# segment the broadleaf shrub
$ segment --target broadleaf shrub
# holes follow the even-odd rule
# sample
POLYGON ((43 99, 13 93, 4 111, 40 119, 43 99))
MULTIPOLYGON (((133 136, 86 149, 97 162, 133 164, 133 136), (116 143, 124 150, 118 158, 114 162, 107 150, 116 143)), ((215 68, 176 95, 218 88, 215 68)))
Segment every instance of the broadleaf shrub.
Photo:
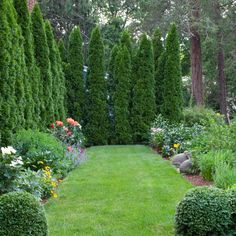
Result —
POLYGON ((232 235, 232 228, 231 216, 232 212, 230 203, 227 194, 222 190, 215 188, 202 187, 198 187, 191 190, 186 194, 184 198, 177 207, 177 211, 175 217, 175 227, 177 236, 195 236, 212 235, 219 236, 228 235, 226 236, 232 235))
POLYGON ((46 216, 43 208, 34 196, 28 193, 24 192, 13 192, 0 196, 0 235, 9 236, 24 235, 31 236, 48 236, 47 224, 46 216))
POLYGON ((50 166, 53 169, 54 173, 58 173, 61 168, 61 162, 65 156, 65 146, 52 135, 38 131, 32 130, 21 130, 14 136, 13 140, 14 146, 17 150, 20 155, 21 155, 24 162, 24 167, 29 168, 35 171, 39 170, 46 166, 50 166))

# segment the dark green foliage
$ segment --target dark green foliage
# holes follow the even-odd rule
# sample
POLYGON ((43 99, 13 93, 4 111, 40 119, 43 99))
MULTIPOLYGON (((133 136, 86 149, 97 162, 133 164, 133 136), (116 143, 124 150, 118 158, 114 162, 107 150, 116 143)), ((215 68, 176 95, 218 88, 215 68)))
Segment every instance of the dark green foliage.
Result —
POLYGON ((176 26, 177 25, 173 24, 168 34, 166 42, 166 59, 164 75, 164 80, 162 89, 163 93, 163 101, 161 109, 161 112, 164 117, 168 119, 172 122, 178 122, 182 119, 183 101, 183 97, 181 71, 180 54, 180 50, 178 36, 176 26))
POLYGON ((61 38, 58 43, 58 47, 60 52, 60 55, 63 62, 67 62, 68 57, 66 48, 63 40, 61 38))
POLYGON ((26 102, 25 111, 25 116, 26 122, 24 127, 29 128, 37 127, 39 120, 39 102, 38 93, 39 73, 38 68, 36 68, 35 60, 34 55, 34 48, 32 35, 31 28, 31 21, 28 9, 26 0, 15 0, 13 1, 17 14, 17 21, 21 28, 23 39, 23 44, 25 56, 26 72, 24 88, 25 88, 25 98, 26 102))
POLYGON ((34 196, 28 193, 24 192, 10 192, 12 193, 5 194, 0 197, 0 235, 11 236, 19 235, 36 236, 48 236, 47 223, 45 213, 43 208, 34 196))
MULTIPOLYGON (((58 61, 59 59, 57 54, 58 52, 57 44, 56 44, 51 25, 49 21, 46 21, 45 25, 45 29, 47 38, 47 42, 49 50, 49 57, 51 66, 52 82, 52 95, 54 107, 54 116, 56 120, 59 120, 61 116, 60 115, 59 107, 60 105, 60 100, 64 98, 63 94, 62 96, 61 93, 61 86, 62 88, 61 81, 60 70, 61 64, 60 66, 61 61, 58 61)), ((62 76, 63 78, 63 73, 62 76)))
POLYGON ((11 108, 15 106, 14 93, 12 82, 10 76, 10 59, 11 61, 10 54, 11 45, 10 36, 10 28, 8 23, 6 14, 7 10, 7 0, 0 1, 0 43, 1 47, 0 54, 0 96, 0 136, 1 146, 9 144, 11 140, 12 133, 12 129, 16 127, 14 122, 15 120, 14 114, 12 117, 11 108))
POLYGON ((89 144, 94 145, 98 145, 107 144, 108 136, 108 115, 107 92, 107 83, 105 79, 104 56, 104 49, 103 42, 101 36, 100 30, 97 26, 92 32, 92 33, 89 45, 88 71, 87 83, 86 84, 87 95, 86 104, 86 115, 85 134, 89 144))
POLYGON ((52 83, 51 66, 49 56, 49 50, 46 37, 44 21, 42 15, 41 11, 38 5, 36 5, 33 10, 31 15, 32 19, 32 24, 34 40, 35 48, 35 56, 37 65, 40 70, 40 84, 42 84, 41 90, 39 94, 41 101, 41 112, 42 126, 46 127, 47 126, 54 121, 54 111, 52 95, 52 83))
POLYGON ((66 79, 67 99, 67 103, 68 115, 73 118, 81 122, 83 118, 83 109, 85 98, 85 94, 83 74, 83 66, 82 43, 82 39, 81 32, 79 27, 75 27, 72 31, 69 38, 68 61, 68 67, 66 73, 66 79))
POLYGON ((153 45, 154 61, 154 74, 156 86, 155 85, 156 102, 157 110, 157 114, 161 113, 161 107, 163 100, 163 95, 162 90, 164 75, 165 61, 165 57, 163 44, 161 39, 162 35, 160 30, 158 27, 154 33, 152 41, 153 45))
POLYGON ((129 54, 130 52, 130 56, 132 59, 132 44, 129 32, 126 30, 122 33, 120 42, 122 46, 126 46, 128 50, 129 54))
POLYGON ((119 47, 116 43, 113 48, 111 52, 109 65, 108 74, 108 100, 109 114, 110 130, 109 135, 109 139, 111 143, 115 143, 115 137, 114 132, 112 132, 114 129, 114 92, 116 87, 115 76, 115 62, 117 54, 119 50, 119 47))
POLYGON ((149 132, 151 125, 154 120, 156 112, 155 95, 154 67, 152 45, 150 40, 148 40, 146 34, 141 37, 140 47, 138 51, 137 55, 135 59, 135 82, 133 90, 132 105, 132 125, 134 141, 139 142, 147 141, 148 139, 149 132))
POLYGON ((235 234, 236 232, 236 188, 232 188, 234 189, 229 190, 227 194, 228 194, 230 204, 231 208, 231 214, 232 224, 232 228, 234 231, 235 234))
MULTIPOLYGON (((25 108, 26 101, 25 92, 27 92, 27 89, 25 89, 26 84, 27 74, 25 63, 24 51, 23 44, 23 40, 20 27, 17 23, 16 17, 17 17, 16 13, 11 1, 8 1, 7 6, 7 18, 9 25, 11 29, 10 33, 10 37, 11 47, 9 51, 10 53, 10 63, 9 74, 11 82, 11 89, 14 94, 15 103, 18 105, 14 106, 11 106, 11 114, 15 119, 15 124, 16 124, 15 128, 24 127, 25 123, 25 108)), ((32 114, 30 109, 29 114, 31 118, 32 114)), ((28 99, 28 94, 27 97, 28 99)))
POLYGON ((116 144, 127 144, 131 142, 132 138, 130 123, 129 103, 130 99, 130 87, 131 69, 131 65, 130 54, 126 46, 122 46, 117 54, 115 61, 115 67, 114 69, 115 73, 114 75, 116 83, 114 94, 114 128, 115 138, 116 144))
POLYGON ((189 191, 185 196, 185 198, 181 201, 177 207, 177 213, 176 211, 175 221, 176 235, 181 236, 195 236, 212 235, 216 235, 221 236, 225 235, 229 236, 234 234, 230 234, 231 216, 231 209, 228 198, 224 191, 222 191, 216 188, 203 187, 199 187, 189 191))

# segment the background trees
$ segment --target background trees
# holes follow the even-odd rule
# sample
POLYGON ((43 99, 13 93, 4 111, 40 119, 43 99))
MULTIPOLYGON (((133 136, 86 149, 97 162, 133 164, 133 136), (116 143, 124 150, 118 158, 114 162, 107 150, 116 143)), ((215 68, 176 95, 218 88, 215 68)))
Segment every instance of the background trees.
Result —
POLYGON ((85 112, 86 116, 85 121, 85 128, 84 130, 89 144, 94 145, 98 145, 107 144, 108 140, 108 115, 107 92, 107 81, 105 80, 104 53, 104 46, 102 41, 100 29, 97 26, 93 31, 91 37, 89 45, 88 70, 88 74, 86 84, 86 107, 85 112))
POLYGON ((83 108, 85 100, 85 85, 83 75, 83 63, 82 44, 83 42, 80 29, 79 27, 73 29, 70 35, 69 39, 67 67, 66 76, 67 98, 67 107, 69 116, 73 117, 78 120, 80 121, 84 118, 82 116, 83 112, 83 108))

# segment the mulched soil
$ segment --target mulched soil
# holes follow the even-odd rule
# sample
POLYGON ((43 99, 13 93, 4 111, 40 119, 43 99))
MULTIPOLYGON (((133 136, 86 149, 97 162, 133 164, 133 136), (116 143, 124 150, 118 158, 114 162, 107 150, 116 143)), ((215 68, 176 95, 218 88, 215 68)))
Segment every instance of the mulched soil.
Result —
POLYGON ((187 180, 195 186, 212 186, 213 184, 212 182, 204 180, 202 176, 198 175, 183 175, 187 180))

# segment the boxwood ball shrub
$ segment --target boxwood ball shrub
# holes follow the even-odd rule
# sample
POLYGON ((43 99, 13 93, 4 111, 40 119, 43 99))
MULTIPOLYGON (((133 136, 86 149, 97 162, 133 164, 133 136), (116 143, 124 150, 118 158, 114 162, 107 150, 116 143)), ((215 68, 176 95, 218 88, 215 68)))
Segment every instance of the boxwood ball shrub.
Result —
POLYGON ((184 198, 177 207, 177 211, 175 217, 175 227, 177 236, 192 236, 215 235, 234 235, 230 233, 231 221, 231 207, 227 196, 224 191, 216 188, 200 187, 191 190, 186 194, 184 198))
POLYGON ((0 197, 0 235, 9 236, 31 236, 29 235, 36 236, 44 236, 48 235, 47 227, 47 223, 45 215, 43 208, 33 195, 25 192, 11 192, 0 197))

